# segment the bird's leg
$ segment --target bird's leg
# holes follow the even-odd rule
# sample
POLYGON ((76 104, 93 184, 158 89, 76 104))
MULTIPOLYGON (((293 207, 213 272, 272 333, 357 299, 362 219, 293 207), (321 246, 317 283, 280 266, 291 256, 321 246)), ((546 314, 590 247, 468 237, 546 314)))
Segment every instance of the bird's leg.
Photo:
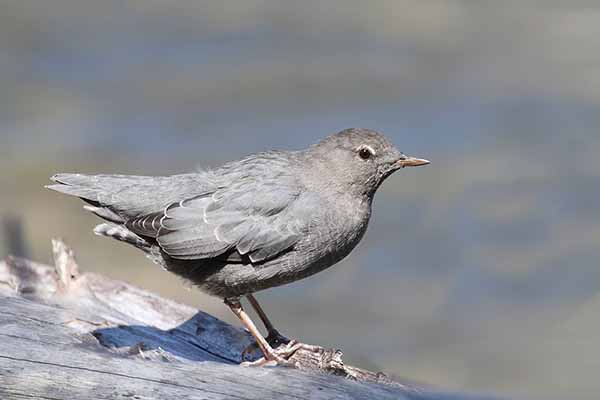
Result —
POLYGON ((273 325, 253 294, 247 294, 246 296, 249 302, 256 312, 267 330, 267 335, 266 340, 272 347, 276 348, 280 345, 289 343, 291 341, 289 339, 279 333, 273 325))
MULTIPOLYGON (((246 297, 258 315, 267 330, 268 334, 265 340, 273 348, 275 353, 279 356, 287 358, 291 357, 294 353, 300 349, 313 352, 318 352, 323 350, 323 348, 319 346, 311 345, 300 342, 294 339, 291 340, 280 334, 271 322, 257 300, 252 294, 248 294, 246 297)), ((250 345, 242 352, 242 357, 256 349, 254 345, 250 345)))
POLYGON ((258 360, 254 363, 248 363, 245 365, 262 365, 271 364, 287 366, 293 366, 293 364, 275 353, 273 349, 260 333, 253 322, 243 309, 241 304, 239 298, 228 298, 224 300, 225 304, 229 306, 233 313, 239 318, 242 323, 255 339, 265 358, 258 360))

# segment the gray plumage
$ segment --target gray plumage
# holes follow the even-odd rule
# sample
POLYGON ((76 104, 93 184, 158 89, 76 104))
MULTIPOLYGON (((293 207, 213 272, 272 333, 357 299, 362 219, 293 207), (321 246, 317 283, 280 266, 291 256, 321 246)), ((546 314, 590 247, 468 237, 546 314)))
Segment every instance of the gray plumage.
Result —
POLYGON ((163 177, 111 175, 56 174, 51 179, 57 183, 47 188, 81 198, 89 204, 84 207, 109 222, 96 226, 95 232, 130 244, 144 251, 148 257, 166 269, 192 282, 208 293, 225 298, 231 298, 301 279, 331 266, 346 256, 359 242, 366 230, 371 213, 372 198, 379 185, 394 171, 404 166, 424 165, 427 161, 407 157, 397 150, 383 135, 367 129, 349 129, 330 136, 303 151, 274 151, 256 154, 224 165, 214 170, 163 177))

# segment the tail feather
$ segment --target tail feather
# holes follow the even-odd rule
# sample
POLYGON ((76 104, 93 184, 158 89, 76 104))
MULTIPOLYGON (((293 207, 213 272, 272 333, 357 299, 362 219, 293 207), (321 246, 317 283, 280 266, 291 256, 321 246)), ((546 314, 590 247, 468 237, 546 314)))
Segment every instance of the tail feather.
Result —
POLYGON ((118 225, 113 223, 102 223, 104 224, 97 225, 94 229, 94 233, 100 236, 110 237, 129 244, 135 247, 147 251, 151 251, 152 245, 147 241, 141 237, 130 231, 122 225, 118 225))
POLYGON ((46 188, 66 194, 75 196, 95 202, 104 203, 110 203, 113 193, 118 192, 124 188, 134 185, 148 178, 148 177, 121 175, 89 175, 74 173, 59 173, 50 178, 55 184, 46 186, 46 188))
POLYGON ((106 184, 103 185, 99 176, 92 176, 81 174, 60 173, 62 174, 56 174, 49 179, 57 184, 47 185, 46 188, 65 194, 78 197, 92 205, 85 205, 84 208, 100 217, 112 222, 122 223, 126 221, 114 211, 109 208, 107 202, 112 194, 106 191, 106 184))
POLYGON ((84 205, 84 209, 91 212, 99 217, 112 222, 119 223, 125 223, 126 221, 120 216, 108 208, 90 205, 84 205))
POLYGON ((48 185, 46 188, 65 194, 78 197, 90 204, 92 207, 84 207, 89 211, 112 222, 123 223, 127 219, 145 211, 153 206, 152 197, 149 193, 156 193, 152 186, 153 178, 142 176, 118 175, 88 175, 73 173, 59 173, 50 178, 55 184, 48 185))
POLYGON ((185 174, 163 177, 127 175, 88 175, 73 173, 59 173, 50 178, 55 183, 45 187, 49 189, 62 193, 80 198, 93 206, 87 209, 97 215, 112 222, 122 223, 132 218, 160 211, 172 203, 205 192, 215 185, 209 181, 198 178, 198 174, 185 174))
POLYGON ((66 185, 86 187, 91 187, 101 189, 113 189, 116 187, 120 187, 151 178, 146 176, 124 175, 112 174, 89 175, 77 173, 58 173, 49 178, 54 182, 66 185))
POLYGON ((125 226, 112 223, 104 223, 96 226, 94 229, 94 233, 100 236, 104 236, 112 238, 131 245, 143 251, 150 260, 159 265, 164 269, 168 269, 165 259, 164 259, 160 249, 157 245, 147 240, 128 230, 125 226))
POLYGON ((97 180, 94 176, 90 176, 81 174, 76 174, 63 173, 59 174, 56 174, 50 178, 55 184, 46 186, 46 188, 65 194, 74 196, 97 203, 101 202, 102 192, 101 187, 97 184, 97 180))
POLYGON ((50 178, 53 182, 73 186, 92 186, 96 180, 94 176, 76 173, 57 173, 50 178))
POLYGON ((93 189, 81 187, 64 185, 62 184, 46 185, 45 187, 47 188, 61 193, 78 197, 95 202, 99 201, 98 197, 99 193, 98 191, 93 189))

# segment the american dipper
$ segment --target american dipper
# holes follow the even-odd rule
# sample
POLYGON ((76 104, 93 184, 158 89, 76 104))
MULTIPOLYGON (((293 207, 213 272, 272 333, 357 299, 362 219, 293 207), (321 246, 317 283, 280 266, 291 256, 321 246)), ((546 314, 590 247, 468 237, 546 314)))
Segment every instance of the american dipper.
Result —
POLYGON ((83 207, 109 222, 97 226, 93 232, 133 245, 162 267, 191 282, 207 293, 222 298, 253 336, 265 356, 255 364, 286 364, 291 352, 278 352, 270 344, 288 341, 277 332, 254 297, 254 292, 292 282, 307 277, 333 265, 348 255, 363 237, 370 219, 372 200, 377 189, 390 174, 404 167, 427 165, 429 161, 404 155, 381 134, 371 130, 352 128, 332 135, 303 151, 270 151, 248 156, 213 170, 169 176, 93 175, 61 173, 50 178, 56 183, 47 188, 80 198, 89 204, 83 207), (263 337, 241 306, 240 296, 246 296, 268 330, 267 340, 263 337))

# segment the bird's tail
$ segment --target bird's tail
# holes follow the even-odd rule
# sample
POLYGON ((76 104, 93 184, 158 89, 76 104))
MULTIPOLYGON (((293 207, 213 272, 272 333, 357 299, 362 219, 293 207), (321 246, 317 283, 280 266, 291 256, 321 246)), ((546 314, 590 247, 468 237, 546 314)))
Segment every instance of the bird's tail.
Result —
POLYGON ((128 212, 135 213, 139 208, 144 206, 143 202, 149 195, 142 196, 134 189, 148 182, 152 178, 143 176, 119 175, 89 175, 70 173, 60 173, 49 178, 56 183, 45 187, 64 194, 76 196, 90 204, 84 208, 102 218, 115 223, 124 223, 128 212))
POLYGON ((49 178, 56 184, 47 185, 46 188, 70 195, 76 196, 88 201, 103 203, 103 199, 110 190, 118 186, 117 181, 119 176, 113 175, 88 175, 72 173, 59 173, 49 178))
POLYGON ((45 187, 62 193, 78 197, 88 203, 83 208, 110 222, 97 225, 94 230, 95 234, 112 238, 129 244, 145 252, 150 259, 164 267, 164 263, 160 251, 151 238, 144 238, 129 230, 124 224, 128 219, 143 211, 145 207, 152 206, 155 199, 151 196, 157 192, 153 183, 155 178, 143 176, 117 175, 98 175, 66 174, 62 173, 54 175, 51 180, 56 183, 45 187))

